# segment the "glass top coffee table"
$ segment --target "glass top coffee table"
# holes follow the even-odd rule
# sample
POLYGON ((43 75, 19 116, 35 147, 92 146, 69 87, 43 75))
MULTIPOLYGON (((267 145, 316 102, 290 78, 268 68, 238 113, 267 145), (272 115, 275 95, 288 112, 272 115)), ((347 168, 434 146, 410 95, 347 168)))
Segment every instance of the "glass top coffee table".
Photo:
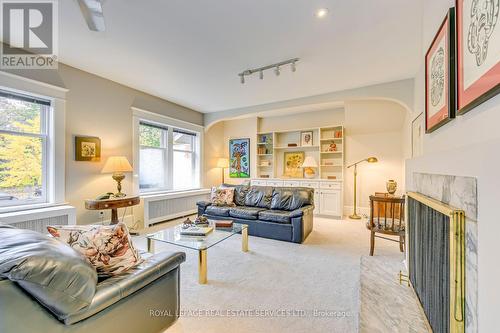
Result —
POLYGON ((154 241, 158 241, 198 251, 199 260, 198 264, 199 270, 199 284, 207 284, 207 250, 211 247, 227 239, 236 234, 242 233, 242 252, 248 252, 248 226, 244 224, 233 223, 232 227, 228 228, 216 228, 208 234, 205 236, 189 236, 180 234, 182 225, 174 226, 152 234, 147 235, 148 252, 154 253, 154 241))

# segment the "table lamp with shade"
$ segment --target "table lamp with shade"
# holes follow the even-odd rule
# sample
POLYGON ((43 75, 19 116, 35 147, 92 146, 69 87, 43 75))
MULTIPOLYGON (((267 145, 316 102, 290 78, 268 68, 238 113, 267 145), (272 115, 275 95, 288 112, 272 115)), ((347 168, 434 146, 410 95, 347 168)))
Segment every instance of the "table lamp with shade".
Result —
POLYGON ((110 156, 107 160, 101 172, 102 173, 113 173, 112 177, 117 183, 117 193, 113 196, 118 197, 124 197, 127 195, 121 192, 122 186, 121 188, 121 183, 125 178, 124 173, 133 171, 133 169, 126 157, 122 156, 110 156))
POLYGON ((222 180, 222 184, 224 184, 224 176, 225 168, 228 168, 229 166, 229 159, 227 158, 218 158, 217 163, 217 168, 221 168, 222 180))
POLYGON ((315 170, 318 166, 318 165, 315 159, 311 156, 307 156, 304 161, 301 167, 304 169, 304 177, 310 179, 315 178, 316 174, 315 170))
POLYGON ((378 162, 378 159, 375 157, 369 157, 364 159, 350 165, 346 168, 350 168, 354 166, 354 195, 353 214, 348 217, 351 219, 362 219, 360 218, 362 217, 357 214, 357 202, 356 204, 357 196, 357 165, 363 162, 374 163, 378 162))

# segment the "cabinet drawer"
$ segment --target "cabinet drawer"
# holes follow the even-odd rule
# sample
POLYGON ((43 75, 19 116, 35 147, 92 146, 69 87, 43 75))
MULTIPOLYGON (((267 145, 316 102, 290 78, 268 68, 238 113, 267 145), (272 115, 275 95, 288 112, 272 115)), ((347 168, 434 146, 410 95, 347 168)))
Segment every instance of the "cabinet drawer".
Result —
POLYGON ((267 185, 267 181, 263 180, 252 180, 251 183, 253 186, 265 186, 267 185))
POLYGON ((319 183, 317 182, 310 182, 304 181, 300 183, 300 186, 303 187, 313 188, 315 189, 319 188, 319 183))
POLYGON ((267 181, 267 186, 280 187, 284 186, 283 185, 283 181, 267 181))
POLYGON ((284 181, 283 184, 284 187, 298 187, 300 186, 300 182, 298 181, 284 181))
POLYGON ((339 183, 333 183, 321 182, 320 184, 320 188, 325 189, 329 189, 340 190, 341 188, 341 184, 339 183))

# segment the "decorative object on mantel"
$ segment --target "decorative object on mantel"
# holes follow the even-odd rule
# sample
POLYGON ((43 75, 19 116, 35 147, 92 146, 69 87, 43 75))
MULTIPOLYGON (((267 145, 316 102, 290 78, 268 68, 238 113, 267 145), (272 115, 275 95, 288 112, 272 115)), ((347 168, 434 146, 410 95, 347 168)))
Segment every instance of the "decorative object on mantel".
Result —
POLYGON ((102 173, 113 173, 112 177, 117 183, 117 192, 114 196, 118 198, 127 196, 123 193, 121 191, 122 188, 121 183, 125 178, 124 173, 133 171, 133 169, 126 157, 122 156, 110 156, 106 162, 101 172, 102 173))
POLYGON ((75 136, 75 161, 87 161, 96 162, 100 161, 101 153, 101 142, 100 138, 96 137, 75 136))
POLYGON ((464 114, 487 100, 500 93, 500 82, 498 78, 500 74, 500 28, 499 11, 500 4, 498 0, 485 1, 467 0, 456 0, 457 29, 457 57, 458 63, 457 84, 457 104, 460 114, 464 114))
POLYGON ((304 147, 308 147, 313 146, 313 131, 303 131, 305 132, 301 132, 301 146, 304 147))
POLYGON ((298 147, 298 144, 296 143, 288 143, 287 146, 290 147, 298 147))
POLYGON ((229 162, 228 158, 218 158, 217 163, 217 168, 221 168, 221 174, 222 184, 224 184, 225 180, 224 178, 225 168, 228 168, 229 166, 229 162))
POLYGON ((388 193, 392 195, 394 195, 397 189, 397 182, 394 180, 388 180, 386 183, 386 188, 388 193))
POLYGON ((426 123, 426 132, 430 133, 455 118, 455 112, 456 108, 455 101, 455 11, 452 7, 439 29, 425 56, 425 101, 426 123))
POLYGON ((318 166, 318 165, 315 159, 311 156, 307 156, 302 165, 302 167, 304 170, 304 174, 305 178, 310 179, 314 178, 316 177, 316 173, 315 170, 318 166))
POLYGON ((288 60, 273 64, 257 68, 252 69, 248 69, 238 74, 239 75, 241 84, 245 84, 245 76, 249 76, 253 74, 258 72, 259 73, 259 77, 262 81, 264 77, 264 71, 271 69, 274 69, 275 75, 279 76, 281 72, 281 66, 289 65, 290 63, 291 67, 291 71, 294 72, 296 71, 296 63, 301 59, 297 58, 293 58, 288 60))
POLYGON ((374 163, 378 162, 378 159, 375 157, 370 157, 365 159, 364 159, 350 165, 346 168, 350 168, 354 166, 354 191, 353 210, 353 214, 349 216, 349 218, 354 219, 361 219, 361 217, 357 213, 357 165, 363 162, 374 163))
POLYGON ((294 178, 303 178, 303 169, 300 167, 304 164, 305 154, 302 150, 298 152, 284 152, 284 166, 283 175, 287 177, 294 178))
POLYGON ((229 146, 230 170, 229 174, 230 178, 250 178, 250 138, 244 138, 240 139, 229 139, 229 146))

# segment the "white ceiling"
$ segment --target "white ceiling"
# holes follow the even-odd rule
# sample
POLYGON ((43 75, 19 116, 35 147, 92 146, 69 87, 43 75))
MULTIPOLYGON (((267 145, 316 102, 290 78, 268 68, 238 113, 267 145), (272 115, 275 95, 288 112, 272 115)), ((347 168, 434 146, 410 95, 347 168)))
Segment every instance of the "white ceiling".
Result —
POLYGON ((420 55, 421 7, 420 1, 410 0, 150 0, 104 0, 103 7, 106 23, 106 32, 93 32, 88 29, 75 0, 59 1, 60 24, 59 57, 62 62, 202 112, 212 112, 252 106, 315 95, 412 77, 416 73, 420 55), (281 61, 294 57, 301 57, 296 73, 291 73, 288 68, 283 68, 281 76, 276 77, 270 70, 261 82, 256 74, 244 85, 240 85, 237 72, 281 61), (330 8, 329 16, 318 20, 313 14, 320 7, 330 8))

